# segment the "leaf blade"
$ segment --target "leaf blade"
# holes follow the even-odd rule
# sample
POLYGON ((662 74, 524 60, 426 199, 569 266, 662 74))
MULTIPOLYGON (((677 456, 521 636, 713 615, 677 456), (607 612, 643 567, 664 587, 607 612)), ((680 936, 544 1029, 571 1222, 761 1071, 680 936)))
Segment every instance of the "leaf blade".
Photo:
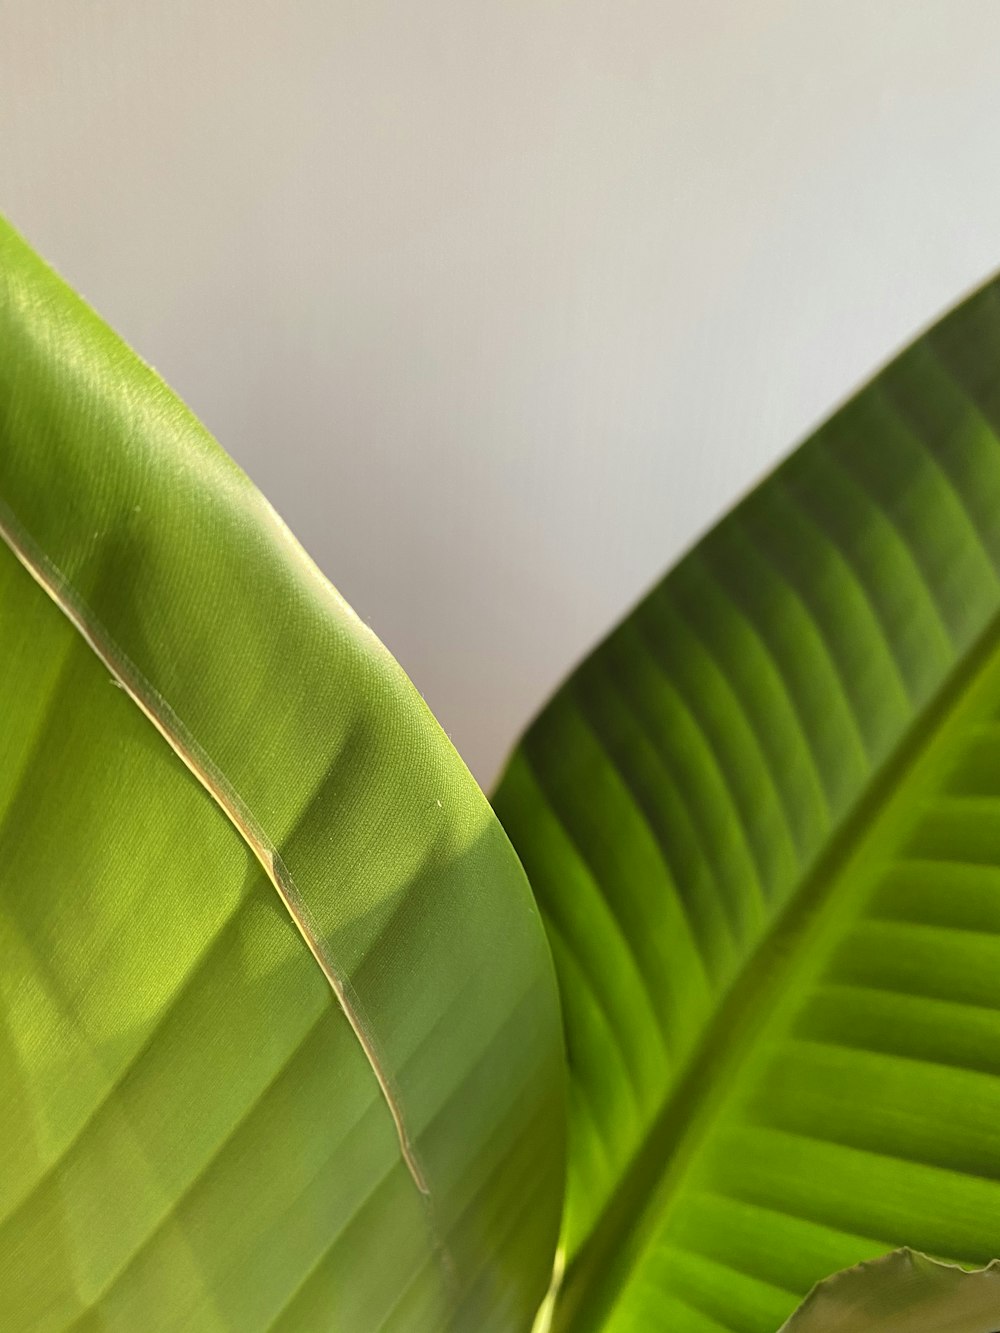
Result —
POLYGON ((472 1318, 499 1327, 523 1326, 546 1288, 561 1184, 561 1055, 550 963, 524 877, 484 799, 397 664, 313 567, 276 516, 178 401, 4 226, 0 231, 0 498, 51 571, 116 673, 147 706, 143 718, 90 649, 3 548, 4 712, 14 717, 4 824, 3 920, 20 962, 4 993, 12 1107, 39 1142, 7 1144, 10 1216, 0 1238, 6 1323, 88 1321, 110 1328, 191 1319, 243 1326, 446 1326, 472 1318), (306 899, 310 934, 333 964, 386 1078, 380 1082, 273 889, 306 899), (405 1168, 386 1090, 431 1193, 428 1205, 405 1168), (46 652, 67 663, 64 687, 44 691, 46 652), (197 782, 163 743, 164 724, 199 772, 197 782), (60 1236, 61 1263, 47 1263, 50 1237, 60 1236))
MULTIPOLYGON (((936 802, 950 765, 963 770, 992 724, 994 702, 980 679, 996 646, 1000 544, 993 501, 1000 493, 1000 320, 994 283, 975 296, 888 368, 700 543, 572 677, 528 732, 498 790, 494 803, 524 862, 550 928, 564 943, 556 958, 564 1000, 572 1083, 571 1174, 565 1231, 569 1263, 555 1327, 613 1327, 649 1327, 657 1300, 680 1303, 672 1328, 697 1327, 702 1319, 766 1333, 822 1273, 904 1242, 973 1263, 995 1254, 997 1143, 980 1135, 973 1194, 985 1220, 981 1236, 960 1221, 961 1188, 951 1180, 953 1217, 929 1232, 908 1196, 904 1169, 880 1168, 880 1200, 863 1180, 878 1164, 862 1155, 885 1131, 853 1103, 890 1077, 851 1065, 836 1078, 812 1065, 783 1029, 821 986, 843 983, 900 991, 915 972, 934 975, 935 957, 894 926, 883 939, 865 913, 881 892, 873 867, 912 879, 903 843, 921 802, 936 802), (639 973, 671 1053, 629 1065, 639 1102, 630 1122, 578 1110, 613 1105, 621 1074, 591 1058, 568 954, 590 961, 586 982, 606 1014, 625 1015, 609 1028, 625 1058, 632 1050, 628 965, 602 959, 603 921, 574 902, 563 857, 544 852, 544 829, 554 816, 567 827, 607 909, 645 949, 639 973), (804 1272, 796 1254, 771 1255, 763 1237, 749 1248, 741 1228, 747 1206, 794 1214, 812 1266, 804 1272), (782 1153, 821 1177, 822 1211, 811 1208, 802 1183, 782 1166, 782 1153), (808 1150, 795 1132, 822 1133, 825 1125, 859 1142, 808 1150), (728 1263, 732 1250, 748 1280, 711 1281, 711 1265, 728 1263), (670 928, 650 952, 678 897, 685 905, 690 931, 670 928), (831 975, 796 973, 796 956, 807 947, 831 975), (726 1201, 711 1237, 698 1220, 714 1196, 726 1201), (630 822, 609 814, 628 802, 640 817, 630 822), (897 788, 907 788, 906 806, 887 813, 897 788), (803 1081, 781 1077, 780 1059, 803 1081), (759 1052, 780 1050, 771 1069, 759 1052), (832 1257, 814 1248, 821 1232, 832 1257)), ((971 1044, 1000 1004, 988 944, 949 960, 948 949, 937 952, 940 996, 987 1006, 962 1039, 971 1044)), ((928 812, 920 833, 932 858, 976 840, 984 865, 996 855, 982 823, 966 809, 961 817, 928 812)), ((942 939, 957 912, 947 875, 930 894, 942 939)), ((946 1111, 941 1101, 925 1104, 943 1143, 968 1110, 946 1111)), ((878 1002, 861 997, 853 1010, 874 1024, 878 1002)), ((1000 764, 990 746, 975 771, 1000 764)), ((1000 1107, 992 1082, 988 1106, 1000 1107)))

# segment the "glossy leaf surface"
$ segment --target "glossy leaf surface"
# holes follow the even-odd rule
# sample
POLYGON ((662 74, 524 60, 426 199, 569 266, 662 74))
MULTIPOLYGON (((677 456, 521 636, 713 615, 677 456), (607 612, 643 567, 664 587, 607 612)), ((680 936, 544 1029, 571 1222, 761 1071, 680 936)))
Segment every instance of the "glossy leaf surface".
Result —
POLYGON ((955 1266, 940 1264, 919 1253, 901 1250, 834 1275, 816 1286, 805 1303, 778 1333, 996 1333, 1000 1325, 1000 1261, 970 1273, 955 1266))
POLYGON ((516 750, 494 800, 543 909, 560 980, 571 1074, 571 1167, 564 1235, 566 1270, 554 1327, 772 1333, 822 1276, 902 1244, 971 1265, 1000 1256, 1000 295, 991 283, 898 358, 704 539, 564 685, 516 750))
POLYGON ((0 775, 0 1328, 37 1330, 526 1328, 547 1285, 563 1187, 563 1058, 551 958, 525 878, 484 798, 399 667, 327 584, 253 487, 158 379, 5 227, 0 241, 0 775))

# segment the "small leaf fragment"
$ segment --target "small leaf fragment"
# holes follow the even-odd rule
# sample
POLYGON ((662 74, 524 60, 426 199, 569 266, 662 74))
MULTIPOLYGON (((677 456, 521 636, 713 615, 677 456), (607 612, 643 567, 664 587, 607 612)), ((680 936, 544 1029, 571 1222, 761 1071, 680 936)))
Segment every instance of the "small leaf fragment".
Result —
POLYGON ((781 1328, 778 1333, 1000 1333, 1000 1260, 995 1260, 985 1268, 971 1271, 938 1262, 918 1252, 905 1248, 841 1271, 817 1284, 795 1314, 781 1328))

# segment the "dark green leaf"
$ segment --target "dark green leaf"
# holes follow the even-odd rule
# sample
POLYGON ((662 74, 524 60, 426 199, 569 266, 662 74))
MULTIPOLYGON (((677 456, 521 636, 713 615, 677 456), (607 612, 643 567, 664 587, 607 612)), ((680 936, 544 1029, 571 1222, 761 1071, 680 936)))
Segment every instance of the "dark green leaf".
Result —
POLYGON ((994 282, 972 297, 883 372, 695 548, 571 678, 531 728, 504 776, 494 803, 526 867, 549 930, 561 988, 571 1075, 571 1165, 564 1235, 565 1275, 555 1327, 771 1333, 822 1275, 904 1244, 972 1265, 1000 1254, 1000 294, 994 282))

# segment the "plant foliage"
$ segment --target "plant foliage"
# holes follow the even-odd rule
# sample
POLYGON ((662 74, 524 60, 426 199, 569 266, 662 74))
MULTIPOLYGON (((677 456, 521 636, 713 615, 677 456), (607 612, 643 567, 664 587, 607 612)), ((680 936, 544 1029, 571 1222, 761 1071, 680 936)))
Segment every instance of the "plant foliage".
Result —
POLYGON ((508 1328, 527 1325, 547 1286, 563 1186, 563 1057, 550 959, 525 878, 488 804, 402 671, 314 568, 263 499, 170 392, 6 227, 0 240, 0 748, 0 1329, 25 1330, 508 1328))
POLYGON ((899 1333, 907 1293, 921 1295, 941 1331, 990 1333, 997 1270, 969 1276, 906 1252, 874 1266, 865 1262, 901 1244, 956 1264, 985 1265, 1000 1253, 1000 287, 989 284, 898 358, 712 531, 576 671, 527 732, 489 806, 400 668, 316 570, 253 487, 168 390, 5 226, 0 240, 0 1098, 0 1329, 527 1330, 540 1303, 555 1329, 691 1333, 840 1333, 848 1309, 899 1333))
POLYGON ((545 919, 559 977, 571 1077, 570 1166, 564 1237, 566 1272, 555 1327, 771 1333, 820 1277, 903 1244, 971 1265, 1000 1256, 1000 286, 991 282, 901 355, 704 538, 567 682, 529 730, 504 776, 494 803, 522 859, 545 919))

